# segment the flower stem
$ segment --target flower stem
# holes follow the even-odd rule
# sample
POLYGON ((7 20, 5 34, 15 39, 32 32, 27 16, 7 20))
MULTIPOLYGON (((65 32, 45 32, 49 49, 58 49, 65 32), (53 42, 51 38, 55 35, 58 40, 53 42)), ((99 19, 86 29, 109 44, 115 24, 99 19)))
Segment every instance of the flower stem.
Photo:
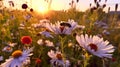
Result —
POLYGON ((89 56, 87 52, 86 51, 84 57, 85 55, 84 60, 84 62, 83 67, 87 67, 89 59, 90 59, 90 54, 89 56))
POLYGON ((103 65, 103 67, 107 67, 105 65, 105 61, 106 60, 102 59, 103 65))
POLYGON ((63 60, 65 60, 65 56, 64 49, 64 44, 66 37, 61 37, 60 35, 60 45, 61 43, 60 48, 61 48, 61 52, 63 55, 63 60))

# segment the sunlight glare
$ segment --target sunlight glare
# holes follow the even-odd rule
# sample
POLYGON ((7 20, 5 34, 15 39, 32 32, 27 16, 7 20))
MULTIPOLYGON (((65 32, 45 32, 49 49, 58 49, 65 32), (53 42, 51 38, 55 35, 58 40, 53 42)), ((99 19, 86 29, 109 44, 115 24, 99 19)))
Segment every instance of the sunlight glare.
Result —
POLYGON ((47 8, 43 7, 38 7, 37 10, 37 12, 46 13, 47 13, 48 9, 47 11, 47 8))
POLYGON ((37 0, 32 2, 34 4, 32 5, 35 10, 39 13, 43 13, 43 14, 47 13, 48 9, 47 6, 45 2, 40 0, 37 0))

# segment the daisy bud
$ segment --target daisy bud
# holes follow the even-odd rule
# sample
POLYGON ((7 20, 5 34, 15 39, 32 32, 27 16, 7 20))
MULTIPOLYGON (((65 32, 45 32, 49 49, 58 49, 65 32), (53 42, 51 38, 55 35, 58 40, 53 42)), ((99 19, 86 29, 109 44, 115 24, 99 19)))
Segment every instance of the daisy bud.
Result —
POLYGON ((22 4, 22 9, 27 9, 28 7, 28 5, 26 4, 22 4))
POLYGON ((30 12, 33 12, 33 8, 32 9, 31 7, 30 12))
POLYGON ((96 1, 98 0, 94 0, 94 3, 98 2, 96 1))
POLYGON ((80 0, 77 0, 77 4, 79 1, 80 0))
POLYGON ((90 2, 90 8, 92 4, 90 2))
POLYGON ((115 10, 116 12, 118 8, 118 4, 116 4, 115 6, 115 10))
POLYGON ((96 6, 97 4, 97 8, 101 6, 100 5, 97 1, 96 6))
POLYGON ((104 1, 107 2, 107 0, 104 1))
POLYGON ((101 2, 101 0, 98 1, 101 2))
POLYGON ((68 4, 71 5, 71 3, 68 4))
POLYGON ((91 8, 94 10, 95 10, 98 8, 96 7, 91 8))
POLYGON ((13 7, 14 7, 14 5, 13 1, 9 1, 9 5, 13 7))
POLYGON ((108 13, 110 10, 110 6, 108 9, 108 13))
POLYGON ((72 4, 75 2, 72 0, 72 4))
POLYGON ((106 4, 103 4, 103 8, 107 7, 106 6, 106 4))

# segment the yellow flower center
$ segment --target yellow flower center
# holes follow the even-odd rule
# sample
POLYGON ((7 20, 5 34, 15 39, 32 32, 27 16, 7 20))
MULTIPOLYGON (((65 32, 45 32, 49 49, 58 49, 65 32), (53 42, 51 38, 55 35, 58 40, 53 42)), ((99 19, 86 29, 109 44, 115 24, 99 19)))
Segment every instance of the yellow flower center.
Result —
POLYGON ((14 58, 18 58, 18 57, 22 56, 22 51, 21 50, 17 50, 13 52, 12 55, 14 58))
POLYGON ((89 45, 91 49, 95 51, 99 50, 98 49, 97 45, 96 45, 92 43, 88 45, 88 47, 89 45))
POLYGON ((62 60, 62 55, 61 54, 58 54, 55 56, 59 59, 57 60, 62 60))

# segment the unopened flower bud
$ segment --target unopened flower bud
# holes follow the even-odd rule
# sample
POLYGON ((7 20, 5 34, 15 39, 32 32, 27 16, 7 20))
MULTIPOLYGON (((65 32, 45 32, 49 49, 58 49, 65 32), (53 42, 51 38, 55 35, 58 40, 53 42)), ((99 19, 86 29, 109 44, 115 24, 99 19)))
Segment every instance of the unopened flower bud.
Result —
POLYGON ((118 8, 118 4, 116 4, 115 6, 115 10, 116 12, 118 8))

